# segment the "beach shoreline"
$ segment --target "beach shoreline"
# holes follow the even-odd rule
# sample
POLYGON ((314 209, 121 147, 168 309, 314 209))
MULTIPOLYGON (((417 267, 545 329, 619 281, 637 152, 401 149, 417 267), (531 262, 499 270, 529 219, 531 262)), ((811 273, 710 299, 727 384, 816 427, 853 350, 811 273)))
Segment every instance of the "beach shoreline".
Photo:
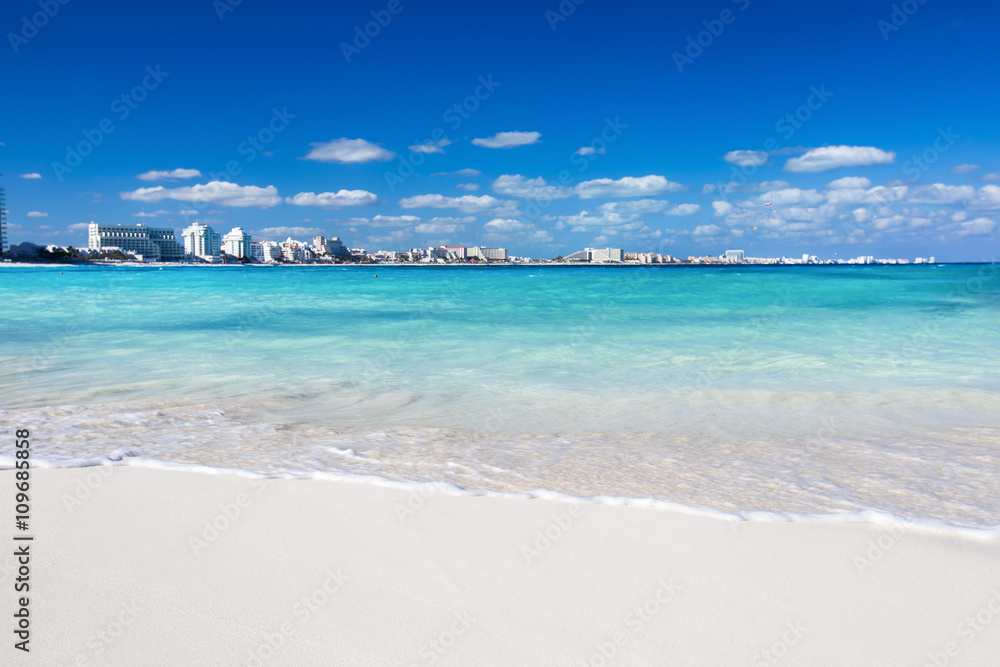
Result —
MULTIPOLYGON (((483 496, 462 497, 440 492, 326 480, 278 479, 125 466, 33 470, 32 650, 29 657, 5 646, 13 664, 275 664, 485 665, 716 664, 934 664, 934 659, 986 665, 1000 650, 1000 550, 1000 542, 874 524, 735 522, 659 509, 483 496)), ((10 552, 0 562, 7 590, 16 563, 10 552)), ((0 488, 13 489, 13 471, 3 470, 0 488)), ((13 616, 14 593, 3 597, 4 613, 13 616)), ((11 504, 3 503, 4 520, 12 526, 11 504)))

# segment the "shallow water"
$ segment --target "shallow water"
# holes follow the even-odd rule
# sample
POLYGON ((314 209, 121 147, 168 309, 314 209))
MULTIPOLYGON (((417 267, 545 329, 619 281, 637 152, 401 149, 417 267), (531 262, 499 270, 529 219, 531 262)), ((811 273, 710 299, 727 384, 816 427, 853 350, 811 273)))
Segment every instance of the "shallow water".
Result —
POLYGON ((515 492, 541 488, 577 495, 650 498, 731 512, 851 513, 867 510, 976 527, 1000 526, 1000 274, 996 266, 642 268, 636 267, 116 267, 0 268, 0 393, 4 428, 32 428, 36 456, 63 464, 120 451, 150 459, 274 473, 348 472, 396 480, 447 481, 468 488, 515 492))

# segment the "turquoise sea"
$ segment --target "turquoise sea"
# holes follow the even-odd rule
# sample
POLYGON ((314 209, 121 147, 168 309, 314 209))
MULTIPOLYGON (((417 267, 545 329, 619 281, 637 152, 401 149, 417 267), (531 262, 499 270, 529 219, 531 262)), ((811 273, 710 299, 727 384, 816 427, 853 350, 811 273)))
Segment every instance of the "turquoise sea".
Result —
POLYGON ((468 489, 519 492, 544 489, 580 496, 646 498, 735 513, 850 514, 867 511, 978 528, 1000 527, 1000 265, 753 267, 425 267, 381 266, 219 267, 30 267, 0 266, 0 417, 5 429, 31 428, 36 456, 58 466, 109 456, 281 474, 346 473, 396 480, 449 482, 468 489))

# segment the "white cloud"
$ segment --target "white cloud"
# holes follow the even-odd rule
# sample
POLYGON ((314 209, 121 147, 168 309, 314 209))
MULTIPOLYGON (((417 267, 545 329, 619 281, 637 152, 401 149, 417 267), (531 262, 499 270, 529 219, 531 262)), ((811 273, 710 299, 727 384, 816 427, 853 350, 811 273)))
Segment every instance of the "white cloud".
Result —
POLYGON ((190 169, 178 168, 173 170, 163 170, 159 171, 155 170, 145 172, 137 176, 139 179, 149 181, 162 180, 186 179, 203 176, 198 169, 190 169))
POLYGON ((605 148, 596 149, 592 146, 584 146, 573 152, 576 154, 582 156, 586 155, 601 154, 607 153, 605 148))
POLYGON ((655 213, 664 210, 669 204, 667 200, 648 199, 614 202, 609 202, 598 206, 598 210, 620 213, 627 215, 636 214, 655 213))
POLYGON ((536 230, 523 239, 525 243, 549 243, 554 240, 550 233, 544 230, 536 230))
POLYGON ((387 216, 383 215, 377 215, 370 219, 351 219, 351 223, 365 224, 377 227, 405 226, 421 222, 421 218, 417 216, 409 215, 387 216), (365 222, 360 222, 362 220, 365 222))
POLYGON ((701 192, 703 194, 710 194, 714 192, 717 187, 713 184, 707 184, 709 183, 703 185, 701 192))
POLYGON ((434 224, 468 224, 476 221, 476 217, 474 216, 454 217, 444 216, 442 217, 433 217, 427 222, 434 224))
POLYGON ((692 235, 699 236, 708 236, 719 235, 724 231, 722 227, 714 224, 707 225, 700 225, 695 228, 692 235))
POLYGON ((467 195, 456 197, 450 197, 438 194, 427 194, 404 198, 399 201, 399 206, 403 208, 452 208, 465 213, 480 213, 489 212, 495 215, 518 215, 516 202, 505 200, 500 200, 489 195, 467 195))
POLYGON ((738 193, 761 192, 791 187, 788 182, 781 180, 772 180, 774 181, 750 182, 739 183, 735 182, 729 182, 725 184, 717 184, 707 193, 703 187, 703 194, 708 194, 717 190, 718 192, 727 194, 738 193))
POLYGON ((775 206, 814 206, 824 202, 825 196, 813 189, 805 190, 797 188, 783 188, 776 190, 768 191, 756 198, 756 203, 762 205, 770 201, 775 206))
POLYGON ((542 133, 536 132, 500 132, 492 137, 480 138, 473 138, 471 144, 489 148, 509 148, 538 143, 542 133))
POLYGON ((131 217, 151 218, 158 217, 158 213, 148 212, 139 212, 137 213, 133 213, 131 217))
POLYGON ((28 211, 26 214, 27 217, 39 218, 48 216, 47 212, 32 211, 28 211))
POLYGON ((721 200, 717 200, 712 202, 713 211, 716 216, 721 216, 728 215, 733 209, 733 205, 727 201, 721 200))
POLYGON ((178 211, 178 215, 187 216, 193 216, 198 214, 198 210, 188 209, 182 209, 178 211))
POLYGON ((827 189, 867 188, 871 186, 871 180, 865 177, 842 177, 844 178, 837 179, 827 184, 827 189))
POLYGON ((159 186, 138 189, 132 192, 120 192, 120 199, 150 203, 160 202, 167 198, 180 201, 212 203, 224 206, 269 208, 281 204, 281 199, 273 184, 263 188, 256 186, 240 186, 234 183, 219 181, 212 181, 206 184, 173 188, 166 188, 159 186))
POLYGON ((964 174, 973 172, 980 169, 980 165, 966 164, 962 164, 952 168, 950 171, 954 174, 964 174))
POLYGON ((377 145, 360 138, 356 139, 342 138, 323 143, 319 142, 310 143, 312 149, 303 159, 324 162, 335 162, 343 164, 363 163, 373 161, 387 161, 394 157, 395 153, 377 145))
POLYGON ((637 222, 639 217, 644 214, 661 212, 669 205, 666 200, 645 199, 631 201, 617 202, 608 202, 600 205, 592 212, 586 210, 574 215, 558 216, 556 220, 555 229, 563 229, 569 227, 571 231, 586 231, 592 227, 598 226, 604 229, 626 225, 637 222))
MULTIPOLYGON (((608 236, 618 237, 624 240, 631 241, 656 239, 662 237, 663 232, 660 230, 654 230, 641 221, 637 221, 622 226, 602 229, 602 236, 606 241, 608 236)), ((595 238, 595 243, 602 242, 595 238)))
POLYGON ((935 183, 930 185, 918 186, 911 189, 906 199, 906 203, 916 203, 946 205, 958 203, 972 199, 975 195, 975 190, 973 186, 952 186, 939 183, 935 183))
POLYGON ((498 233, 505 233, 527 231, 535 228, 531 224, 513 219, 496 218, 484 224, 484 229, 491 232, 498 233))
POLYGON ((372 236, 368 237, 368 242, 377 245, 386 245, 400 243, 412 237, 412 232, 408 229, 406 230, 395 230, 383 236, 372 236))
POLYGON ((903 201, 909 191, 908 186, 902 185, 876 186, 870 189, 858 188, 846 188, 831 190, 826 193, 826 201, 833 206, 852 206, 865 204, 874 205, 886 205, 903 201))
POLYGON ((452 172, 436 172, 431 174, 431 176, 453 176, 468 177, 472 178, 481 176, 482 172, 478 170, 470 168, 465 168, 452 172))
POLYGON ((423 221, 420 217, 412 215, 403 215, 393 216, 377 215, 371 218, 359 217, 353 217, 343 221, 345 224, 378 227, 395 227, 412 225, 423 221))
POLYGON ((970 203, 970 207, 993 209, 1000 208, 1000 186, 994 185, 986 185, 979 189, 974 198, 970 203))
POLYGON ((988 234, 995 230, 998 224, 994 221, 986 218, 978 218, 973 220, 959 223, 958 235, 979 235, 988 234))
POLYGON ((873 147, 839 145, 816 148, 807 151, 804 155, 790 159, 785 163, 784 170, 792 173, 819 172, 849 166, 853 167, 892 163, 896 156, 895 152, 889 152, 873 147))
POLYGON ((40 179, 43 177, 38 173, 26 173, 20 175, 20 178, 27 179, 40 179))
POLYGON ((422 153, 444 153, 443 147, 450 145, 452 142, 446 138, 436 142, 428 142, 424 144, 412 145, 408 147, 410 151, 422 153))
POLYGON ((291 237, 306 237, 319 235, 323 235, 326 231, 321 228, 296 226, 277 226, 257 230, 252 234, 255 236, 265 238, 265 240, 272 239, 281 239, 291 237))
POLYGON ((985 181, 1000 181, 1000 173, 989 173, 983 174, 980 178, 980 180, 985 181))
POLYGON ((479 184, 473 183, 460 183, 455 186, 458 188, 467 191, 476 191, 480 188, 479 184))
POLYGON ((301 206, 316 206, 326 208, 337 208, 353 206, 371 206, 378 203, 378 197, 373 193, 363 190, 346 190, 342 189, 336 192, 315 193, 311 192, 298 193, 293 197, 285 197, 285 203, 301 206))
POLYGON ((582 199, 598 197, 625 197, 648 196, 659 194, 665 192, 676 192, 684 189, 683 185, 667 180, 664 176, 654 175, 649 175, 640 177, 624 177, 616 180, 605 178, 590 180, 579 183, 574 189, 577 195, 582 199))
POLYGON ((570 187, 547 185, 543 177, 528 179, 521 175, 501 175, 492 183, 492 189, 500 194, 534 200, 568 199, 574 193, 570 187))
POLYGON ((760 166, 766 163, 768 156, 767 152, 763 151, 745 150, 734 150, 726 153, 723 157, 724 160, 739 167, 752 167, 760 166))
POLYGON ((89 223, 73 223, 67 227, 67 231, 82 231, 89 230, 89 223))
POLYGON ((701 207, 697 204, 680 204, 664 212, 665 215, 676 216, 680 216, 691 215, 699 212, 701 207))
POLYGON ((464 225, 460 224, 421 223, 423 224, 416 225, 413 229, 414 232, 422 234, 449 234, 464 230, 464 225))

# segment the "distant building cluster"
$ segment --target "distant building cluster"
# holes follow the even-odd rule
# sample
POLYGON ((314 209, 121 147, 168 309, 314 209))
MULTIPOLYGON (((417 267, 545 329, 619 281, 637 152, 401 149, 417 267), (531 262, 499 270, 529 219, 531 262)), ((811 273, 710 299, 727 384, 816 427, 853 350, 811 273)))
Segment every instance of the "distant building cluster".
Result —
POLYGON ((180 232, 184 244, 177 242, 174 229, 150 227, 144 223, 133 225, 102 225, 92 222, 89 227, 89 253, 105 256, 118 253, 139 261, 200 261, 211 263, 233 260, 264 263, 299 263, 356 261, 437 263, 460 262, 505 262, 519 259, 509 257, 506 248, 485 247, 445 246, 411 249, 407 251, 379 251, 372 253, 360 248, 349 248, 337 237, 315 236, 311 244, 290 238, 283 242, 265 241, 254 241, 249 233, 239 226, 222 236, 209 225, 195 222, 180 232))
MULTIPOLYGON (((693 263, 735 263, 785 265, 830 264, 909 264, 911 260, 899 258, 893 259, 870 256, 861 256, 849 259, 821 259, 815 255, 805 254, 795 258, 785 257, 758 258, 746 257, 743 250, 728 250, 713 262, 713 258, 701 258, 689 257, 688 260, 693 263)), ((936 259, 932 256, 928 258, 917 257, 913 260, 914 264, 934 263, 936 259)))
POLYGON ((311 245, 290 238, 284 242, 254 242, 251 235, 239 226, 222 236, 209 225, 195 222, 181 231, 183 245, 177 241, 174 229, 151 227, 143 223, 133 225, 104 225, 90 223, 88 244, 90 252, 104 255, 119 252, 140 261, 200 261, 215 263, 225 260, 253 261, 265 263, 318 261, 323 259, 342 260, 354 258, 352 252, 337 238, 316 237, 311 245))
MULTIPOLYGON (((0 187, 0 240, 4 253, 11 259, 29 260, 38 257, 56 261, 79 259, 131 260, 145 262, 193 261, 211 263, 229 262, 280 263, 334 263, 345 262, 441 264, 450 263, 514 263, 706 265, 722 264, 793 265, 818 264, 910 264, 910 259, 883 259, 867 256, 845 259, 822 259, 807 253, 797 257, 747 257, 742 249, 728 249, 718 256, 690 256, 683 258, 652 252, 627 252, 620 248, 588 248, 549 260, 510 256, 505 248, 480 246, 444 245, 398 251, 381 250, 370 252, 362 248, 349 248, 337 237, 315 236, 310 244, 290 238, 282 242, 256 241, 240 226, 222 236, 209 225, 196 222, 181 231, 181 242, 177 239, 174 229, 147 226, 144 222, 134 225, 90 223, 88 230, 88 250, 53 246, 42 247, 26 242, 12 248, 8 244, 4 192, 0 187)), ((913 264, 935 263, 935 257, 915 257, 913 264)))

